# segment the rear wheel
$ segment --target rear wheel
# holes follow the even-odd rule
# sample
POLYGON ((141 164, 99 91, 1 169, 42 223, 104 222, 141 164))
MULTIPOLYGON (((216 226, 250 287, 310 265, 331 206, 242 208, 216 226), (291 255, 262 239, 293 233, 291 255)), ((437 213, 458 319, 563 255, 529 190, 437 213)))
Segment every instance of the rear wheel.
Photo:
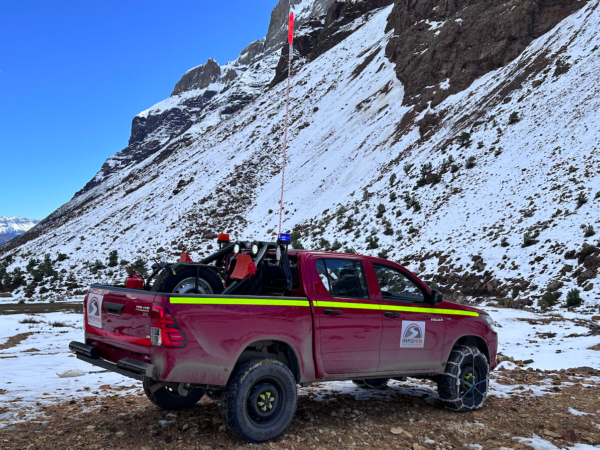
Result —
POLYGON ((260 443, 274 438, 281 434, 289 425, 295 413, 297 402, 297 388, 295 379, 288 367, 276 360, 254 359, 236 367, 222 396, 222 415, 225 423, 232 432, 249 442, 260 443))
POLYGON ((144 391, 149 400, 154 404, 159 407, 166 410, 178 410, 188 408, 193 406, 201 399, 204 394, 203 390, 199 388, 194 388, 188 389, 188 394, 185 396, 179 394, 176 389, 170 386, 162 386, 157 389, 154 388, 158 382, 155 382, 148 378, 144 378, 143 385, 144 391))
POLYGON ((386 387, 390 379, 386 378, 381 378, 377 379, 365 379, 353 380, 353 383, 358 386, 365 389, 381 389, 386 387))
MULTIPOLYGON (((174 274, 169 271, 163 270, 153 283, 152 291, 158 292, 182 294, 189 294, 194 293, 196 285, 196 268, 190 266, 189 268, 181 269, 174 274)), ((199 268, 198 294, 219 294, 225 289, 219 277, 215 272, 209 269, 199 268)))
POLYGON ((487 358, 476 347, 459 345, 454 347, 448 360, 444 374, 438 377, 438 393, 440 398, 445 404, 447 408, 456 411, 469 411, 481 408, 487 395, 489 368, 487 358))

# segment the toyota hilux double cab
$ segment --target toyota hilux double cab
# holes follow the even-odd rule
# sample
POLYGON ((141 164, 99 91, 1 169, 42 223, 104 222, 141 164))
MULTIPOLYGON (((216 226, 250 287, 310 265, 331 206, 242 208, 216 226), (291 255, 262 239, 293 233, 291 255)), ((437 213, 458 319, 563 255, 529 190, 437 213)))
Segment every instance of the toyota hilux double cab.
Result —
POLYGON ((228 235, 219 235, 219 251, 195 263, 184 252, 179 262, 154 264, 152 273, 145 281, 133 272, 125 287, 92 285, 84 301, 85 342, 71 342, 69 348, 83 361, 141 381, 147 398, 161 409, 174 410, 191 407, 205 395, 221 402, 223 419, 229 430, 249 442, 260 443, 280 435, 292 421, 296 409, 298 385, 335 380, 350 380, 365 389, 383 387, 390 379, 428 378, 437 380, 439 397, 450 410, 461 411, 480 409, 487 395, 489 371, 496 367, 497 336, 491 317, 481 310, 445 301, 441 292, 431 289, 404 267, 385 259, 344 253, 289 249, 289 235, 281 235, 276 242, 230 242, 228 235))

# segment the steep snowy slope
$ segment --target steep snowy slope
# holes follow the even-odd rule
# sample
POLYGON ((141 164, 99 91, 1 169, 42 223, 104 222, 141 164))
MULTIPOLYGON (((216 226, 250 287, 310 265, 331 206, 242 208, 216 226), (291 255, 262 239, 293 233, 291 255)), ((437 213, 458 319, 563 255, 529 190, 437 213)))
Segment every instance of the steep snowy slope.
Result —
POLYGON ((22 234, 34 227, 40 221, 36 219, 27 219, 19 217, 10 217, 0 216, 0 246, 13 238, 22 234))
MULTIPOLYGON (((585 237, 582 225, 599 226, 600 87, 600 6, 593 0, 532 43, 512 62, 477 79, 471 86, 422 111, 404 103, 405 91, 384 51, 395 30, 386 31, 392 6, 367 10, 335 31, 347 37, 317 57, 297 57, 292 85, 291 140, 285 197, 285 230, 297 230, 305 247, 352 249, 359 253, 382 254, 403 263, 458 301, 461 297, 507 297, 516 286, 523 304, 539 296, 548 288, 564 293, 577 286, 586 305, 597 305, 600 295, 597 273, 600 262, 600 250, 593 250, 598 235, 585 237)), ((236 113, 210 123, 202 121, 167 139, 145 157, 128 161, 117 170, 99 172, 98 180, 61 209, 37 233, 4 251, 17 257, 9 268, 24 267, 30 257, 48 252, 69 254, 68 266, 83 286, 92 280, 122 280, 123 271, 110 269, 91 274, 87 265, 97 259, 106 262, 110 250, 118 250, 120 259, 173 259, 184 247, 196 258, 211 249, 217 232, 227 231, 240 238, 267 239, 276 232, 280 165, 285 82, 260 92, 236 113)), ((298 30, 301 38, 326 22, 318 21, 298 30)), ((59 279, 49 287, 60 293, 63 287, 59 279)), ((449 89, 446 80, 428 89, 449 89)), ((25 295, 24 286, 15 295, 25 295)))

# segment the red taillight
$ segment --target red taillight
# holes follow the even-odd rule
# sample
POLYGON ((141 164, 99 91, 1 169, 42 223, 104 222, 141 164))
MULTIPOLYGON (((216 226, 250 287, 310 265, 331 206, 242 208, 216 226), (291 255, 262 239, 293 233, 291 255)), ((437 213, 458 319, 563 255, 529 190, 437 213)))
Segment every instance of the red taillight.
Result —
POLYGON ((170 347, 184 347, 187 343, 187 339, 183 331, 168 309, 160 305, 153 305, 151 315, 151 345, 155 346, 170 347))

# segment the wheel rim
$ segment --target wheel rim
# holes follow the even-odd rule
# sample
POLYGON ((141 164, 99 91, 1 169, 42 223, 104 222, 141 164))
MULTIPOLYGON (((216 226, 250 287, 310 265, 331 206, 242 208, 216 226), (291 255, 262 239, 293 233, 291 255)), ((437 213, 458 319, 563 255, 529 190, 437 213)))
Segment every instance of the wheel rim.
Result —
MULTIPOLYGON (((178 283, 173 291, 173 293, 181 294, 192 293, 195 291, 196 279, 195 277, 191 277, 185 279, 178 283)), ((213 291, 210 285, 205 279, 199 278, 198 281, 198 294, 213 294, 213 291)))
POLYGON ((267 427, 273 424, 281 417, 286 400, 285 391, 281 382, 272 378, 262 378, 255 382, 248 394, 246 404, 246 409, 248 417, 255 426, 262 427, 267 427))
POLYGON ((460 386, 460 396, 466 404, 474 405, 480 403, 484 397, 487 386, 486 386, 484 378, 480 372, 480 368, 472 361, 464 363, 459 376, 460 386))

